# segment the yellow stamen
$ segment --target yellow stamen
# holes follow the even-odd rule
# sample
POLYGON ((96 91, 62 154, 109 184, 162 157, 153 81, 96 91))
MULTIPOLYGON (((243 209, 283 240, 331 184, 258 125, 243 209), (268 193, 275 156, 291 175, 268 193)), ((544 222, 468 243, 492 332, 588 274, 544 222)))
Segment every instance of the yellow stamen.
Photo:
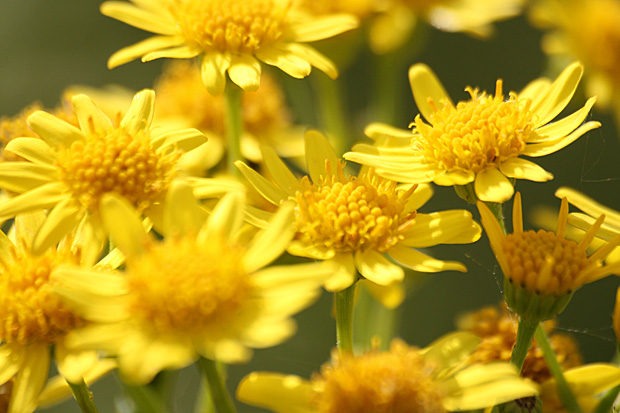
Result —
POLYGON ((175 0, 170 9, 178 24, 179 28, 189 44, 204 51, 214 51, 237 53, 254 53, 262 47, 272 44, 281 37, 287 22, 286 17, 290 6, 290 2, 283 6, 272 0, 231 0, 227 1, 215 0, 175 0))

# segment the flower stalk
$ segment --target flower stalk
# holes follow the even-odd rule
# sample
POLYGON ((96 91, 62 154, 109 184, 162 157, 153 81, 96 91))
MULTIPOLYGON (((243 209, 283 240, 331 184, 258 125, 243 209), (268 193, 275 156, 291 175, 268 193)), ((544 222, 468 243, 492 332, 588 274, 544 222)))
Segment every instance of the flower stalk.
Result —
POLYGON ((515 346, 513 349, 510 362, 517 367, 520 372, 522 369, 525 359, 530 348, 537 328, 540 323, 538 321, 534 321, 520 317, 519 322, 515 346))
POLYGON ((93 396, 88 387, 83 379, 78 383, 72 383, 68 381, 67 382, 75 399, 80 407, 81 411, 84 413, 98 413, 98 410, 95 405, 93 400, 93 396))
POLYGON ((237 177, 241 176, 239 170, 235 167, 234 162, 238 160, 243 160, 241 152, 241 138, 243 131, 242 104, 242 98, 243 90, 237 86, 232 81, 228 81, 224 93, 225 97, 226 113, 225 120, 227 144, 227 172, 231 175, 237 177))
POLYGON ((218 366, 216 362, 207 358, 201 357, 197 362, 204 380, 208 385, 209 390, 211 397, 204 400, 209 403, 213 403, 219 413, 236 413, 236 409, 229 393, 226 387, 222 371, 218 366))
POLYGON ((347 288, 334 294, 335 300, 336 323, 337 343, 337 347, 340 354, 348 353, 353 354, 353 315, 355 296, 356 282, 347 288))

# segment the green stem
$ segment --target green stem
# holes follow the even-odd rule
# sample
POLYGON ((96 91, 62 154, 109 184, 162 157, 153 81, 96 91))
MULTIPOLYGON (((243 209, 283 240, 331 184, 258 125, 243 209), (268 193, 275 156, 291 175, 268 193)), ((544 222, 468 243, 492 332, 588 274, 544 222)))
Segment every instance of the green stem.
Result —
POLYGON ((539 323, 535 333, 536 342, 543 352, 543 356, 550 371, 555 380, 557 391, 561 401, 568 412, 581 413, 581 409, 574 396, 564 376, 560 365, 550 344, 547 336, 543 328, 541 323, 539 323))
POLYGON ((238 169, 235 167, 234 162, 238 160, 243 160, 241 152, 241 138, 243 131, 242 104, 242 96, 243 90, 230 81, 228 81, 225 90, 226 117, 225 115, 227 144, 227 171, 231 176, 240 177, 241 175, 238 169))
POLYGON ((354 311, 354 329, 355 333, 354 342, 354 350, 364 351, 370 348, 371 341, 375 337, 379 337, 380 341, 380 347, 383 351, 388 349, 391 341, 395 334, 401 307, 393 308, 387 308, 378 301, 368 292, 366 288, 359 288, 354 311))
POLYGON ((143 412, 167 412, 168 410, 165 405, 164 401, 156 392, 156 391, 148 386, 135 386, 124 384, 124 390, 126 394, 133 403, 136 411, 143 412))
POLYGON ((198 365, 205 381, 208 384, 211 397, 209 399, 209 403, 213 403, 219 413, 236 413, 236 409, 226 387, 221 369, 217 365, 215 361, 201 357, 198 361, 198 365))
POLYGON ((505 236, 506 232, 507 233, 506 229, 504 216, 503 209, 503 204, 501 203, 485 202, 486 205, 493 214, 497 220, 505 236))
POLYGON ((593 413, 607 413, 611 411, 613 407, 614 403, 620 392, 620 386, 616 386, 609 391, 607 393, 602 399, 596 408, 593 413))
POLYGON ((92 394, 89 390, 86 384, 82 378, 81 383, 75 383, 67 382, 72 392, 74 397, 83 413, 99 413, 94 403, 92 394))
POLYGON ((400 93, 401 86, 398 82, 394 81, 396 74, 401 67, 401 59, 399 53, 388 53, 375 58, 376 70, 376 76, 374 76, 375 88, 373 100, 374 104, 373 111, 373 121, 381 122, 389 124, 395 124, 399 118, 398 113, 399 105, 402 100, 398 100, 402 97, 400 93))
POLYGON ((517 333, 516 342, 511 355, 511 363, 517 367, 518 371, 521 371, 524 362, 533 340, 535 332, 539 323, 527 319, 519 318, 519 323, 517 333))
POLYGON ((211 395, 208 389, 208 384, 204 376, 201 379, 201 385, 199 389, 199 393, 195 402, 194 407, 194 413, 216 413, 216 410, 212 400, 211 395))
POLYGON ((322 125, 333 138, 333 143, 336 151, 339 155, 349 150, 353 142, 349 132, 347 118, 343 100, 344 93, 343 93, 340 81, 332 79, 323 73, 318 72, 312 76, 314 82, 317 96, 319 100, 322 125))
POLYGON ((347 288, 334 294, 335 300, 337 346, 340 354, 347 353, 353 353, 353 315, 355 291, 358 282, 356 282, 347 288))

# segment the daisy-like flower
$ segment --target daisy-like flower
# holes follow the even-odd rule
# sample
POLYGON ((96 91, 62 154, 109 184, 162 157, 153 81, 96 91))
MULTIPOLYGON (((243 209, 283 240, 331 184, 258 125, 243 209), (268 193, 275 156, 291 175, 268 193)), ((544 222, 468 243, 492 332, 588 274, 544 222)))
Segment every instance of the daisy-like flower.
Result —
POLYGON ((71 333, 69 340, 72 348, 98 348, 117 356, 120 371, 126 380, 133 383, 148 383, 160 370, 181 368, 192 363, 200 356, 224 362, 240 362, 250 359, 252 349, 277 345, 295 333, 295 325, 290 316, 310 305, 320 292, 320 286, 332 269, 322 263, 305 264, 264 268, 282 254, 293 235, 290 225, 292 218, 291 208, 284 208, 274 219, 270 229, 258 232, 250 241, 240 233, 243 223, 243 200, 241 194, 234 192, 223 197, 207 219, 205 210, 197 203, 189 186, 183 183, 174 183, 169 192, 164 214, 163 241, 157 241, 146 232, 138 215, 125 199, 110 193, 103 198, 102 216, 112 240, 126 257, 125 272, 101 274, 82 270, 67 270, 60 273, 61 284, 55 289, 75 311, 93 324, 71 333), (87 286, 81 280, 86 278, 90 280, 87 286))
MULTIPOLYGON (((306 159, 309 175, 298 180, 270 148, 263 147, 263 156, 267 168, 274 180, 274 184, 241 162, 236 163, 240 170, 263 197, 277 207, 291 199, 295 204, 295 238, 286 250, 293 255, 334 262, 340 269, 326 282, 326 289, 333 291, 343 290, 355 282, 358 273, 378 286, 399 288, 398 284, 404 277, 404 269, 385 258, 384 253, 402 265, 421 272, 436 272, 448 270, 467 271, 462 263, 438 260, 412 248, 424 248, 445 243, 469 243, 477 240, 482 232, 467 210, 454 210, 423 214, 416 212, 432 195, 429 186, 415 186, 397 187, 395 182, 375 176, 371 170, 364 170, 358 177, 344 175, 344 162, 339 159, 325 137, 316 131, 306 133, 306 159)), ((270 213, 250 209, 249 213, 257 223, 270 213)), ((384 301, 385 305, 396 306, 401 302, 397 299, 390 304, 384 301)))
MULTIPOLYGON (((83 260, 79 246, 67 240, 57 248, 53 247, 40 254, 33 253, 30 247, 36 228, 43 223, 43 213, 17 217, 11 239, 0 231, 0 384, 7 390, 8 402, 8 413, 32 412, 39 405, 57 401, 59 395, 69 396, 68 386, 59 392, 58 380, 48 381, 52 347, 54 360, 58 370, 67 381, 77 384, 84 380, 90 383, 115 367, 114 360, 100 360, 96 351, 69 349, 66 344, 67 334, 77 328, 84 326, 87 322, 63 303, 52 291, 57 281, 55 272, 63 265, 78 265, 83 260)), ((83 266, 92 267, 92 263, 82 262, 83 266)), ((100 274, 103 268, 92 271, 100 274)), ((111 262, 103 261, 98 267, 111 262)))
MULTIPOLYGON (((562 187, 556 191, 555 195, 560 198, 566 198, 570 204, 575 206, 584 212, 579 212, 569 213, 568 222, 575 227, 583 231, 587 231, 595 224, 598 217, 604 216, 603 222, 596 232, 596 237, 609 242, 620 235, 620 212, 603 205, 580 192, 570 188, 562 187)), ((610 263, 615 262, 620 262, 620 248, 615 248, 605 260, 610 263)))
POLYGON ((504 296, 509 308, 522 318, 537 321, 553 318, 563 310, 576 290, 583 285, 620 272, 620 263, 604 265, 605 258, 620 242, 620 236, 605 244, 590 256, 585 252, 603 221, 602 215, 587 232, 579 243, 565 238, 568 213, 568 201, 563 197, 558 219, 557 231, 533 230, 524 231, 521 208, 521 198, 518 192, 515 197, 513 209, 513 233, 505 235, 495 217, 484 203, 478 202, 481 219, 493 251, 504 274, 504 296))
POLYGON ((186 58, 201 57, 201 70, 203 83, 211 94, 221 94, 225 86, 227 73, 233 82, 245 90, 257 90, 261 76, 261 62, 275 66, 295 78, 302 78, 310 74, 312 65, 332 77, 337 77, 337 70, 330 60, 305 43, 328 38, 357 27, 357 20, 351 15, 337 14, 320 17, 311 16, 298 9, 291 0, 132 0, 131 2, 109 1, 102 4, 101 10, 103 14, 152 33, 156 35, 134 45, 121 49, 110 57, 107 65, 112 68, 139 58, 146 61, 162 58, 186 58))
POLYGON ((237 398, 243 402, 281 413, 332 413, 347 412, 356 413, 423 412, 427 413, 472 410, 488 407, 518 398, 537 395, 536 386, 527 380, 520 378, 514 368, 507 363, 496 363, 485 365, 467 365, 463 362, 476 345, 479 339, 466 333, 458 333, 443 337, 424 349, 410 347, 400 340, 392 341, 389 351, 383 352, 372 350, 358 357, 333 353, 332 362, 323 365, 320 374, 316 374, 308 381, 296 376, 263 372, 252 373, 242 380, 237 390, 237 398))
POLYGON ((586 69, 585 85, 587 94, 597 96, 600 106, 604 108, 611 104, 620 105, 620 3, 616 0, 592 0, 588 1, 572 0, 537 0, 532 2, 529 15, 533 24, 544 29, 549 29, 542 39, 542 48, 547 54, 560 61, 576 58, 583 62, 586 69))
MULTIPOLYGON (((504 302, 500 307, 490 306, 469 314, 464 315, 457 320, 459 330, 471 332, 481 339, 480 343, 471 355, 469 362, 473 364, 478 363, 485 363, 497 361, 510 361, 512 351, 516 342, 518 322, 516 315, 510 312, 504 302)), ((550 345, 563 371, 575 367, 580 366, 583 362, 577 343, 571 335, 553 333, 549 338, 550 345)), ((544 359, 542 351, 535 341, 526 356, 521 375, 537 383, 541 384, 551 378, 551 374, 544 359)), ((546 334, 551 333, 554 329, 557 322, 550 320, 543 323, 546 334)))
MULTIPOLYGON (((112 192, 125 198, 155 223, 161 223, 161 205, 170 184, 177 176, 176 163, 183 150, 192 150, 207 139, 196 129, 163 132, 151 127, 155 96, 153 90, 144 90, 136 95, 129 109, 120 122, 113 122, 99 110, 86 95, 77 95, 72 99, 79 128, 43 111, 36 112, 28 117, 28 124, 42 139, 24 137, 11 140, 4 149, 27 160, 0 164, 0 187, 21 194, 0 205, 0 217, 6 219, 25 212, 52 209, 34 240, 33 251, 38 253, 57 243, 63 236, 80 227, 86 238, 83 244, 87 255, 98 256, 106 239, 99 217, 99 201, 104 194, 112 192)), ((208 180, 194 180, 196 192, 211 184, 208 180)))
POLYGON ((506 202, 514 193, 513 179, 524 179, 540 182, 552 179, 553 175, 534 163, 519 156, 540 157, 553 153, 567 146, 588 131, 600 126, 599 122, 584 122, 596 100, 590 97, 583 108, 560 120, 550 123, 566 106, 572 97, 581 77, 583 70, 581 63, 573 63, 553 83, 544 77, 533 81, 519 94, 511 92, 505 101, 502 89, 502 81, 498 79, 495 95, 488 95, 475 89, 467 88, 472 100, 460 102, 455 106, 434 74, 426 65, 416 64, 409 69, 409 77, 415 101, 426 122, 418 115, 412 125, 413 133, 381 124, 368 125, 366 134, 373 139, 391 139, 391 143, 383 147, 360 145, 344 155, 345 159, 375 167, 378 174, 397 181, 410 183, 433 182, 439 185, 454 186, 458 193, 472 203, 478 199, 487 202, 506 202))
MULTIPOLYGON (((195 62, 176 60, 165 66, 164 72, 154 86, 158 99, 154 123, 158 125, 175 124, 196 128, 210 139, 197 150, 185 155, 180 162, 187 169, 194 170, 199 174, 214 166, 221 160, 226 147, 226 126, 224 121, 226 114, 225 102, 222 96, 212 96, 202 88, 200 71, 195 62)), ((293 125, 292 115, 286 104, 283 91, 271 76, 263 74, 260 86, 256 92, 247 92, 242 95, 243 134, 241 138, 241 152, 244 158, 257 163, 262 161, 259 147, 261 143, 273 147, 281 157, 294 158, 303 156, 304 147, 303 140, 304 127, 293 125)))

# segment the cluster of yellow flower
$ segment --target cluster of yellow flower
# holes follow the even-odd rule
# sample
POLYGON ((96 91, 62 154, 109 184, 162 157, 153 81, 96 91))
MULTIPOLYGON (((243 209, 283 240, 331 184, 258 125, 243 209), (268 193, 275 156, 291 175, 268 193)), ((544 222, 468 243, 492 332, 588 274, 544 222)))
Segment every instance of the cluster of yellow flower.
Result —
MULTIPOLYGON (((134 0, 103 2, 101 13, 155 35, 112 54, 107 64, 111 68, 136 60, 191 59, 170 62, 152 88, 135 93, 122 89, 69 88, 53 112, 34 104, 12 118, 0 118, 0 222, 0 412, 27 413, 60 401, 72 393, 83 412, 96 412, 97 394, 91 395, 88 385, 111 371, 118 371, 131 411, 168 412, 164 375, 195 363, 204 377, 200 411, 235 412, 240 402, 282 413, 361 413, 473 411, 609 412, 620 391, 620 366, 606 360, 584 365, 573 337, 549 333, 579 287, 620 272, 620 213, 572 189, 561 187, 555 194, 562 199, 556 229, 525 230, 520 193, 514 190, 518 180, 550 182, 553 173, 522 157, 542 157, 561 150, 601 124, 588 119, 598 96, 605 106, 620 114, 620 3, 616 0, 457 0, 134 0), (557 29, 542 40, 545 52, 571 58, 554 80, 541 76, 518 92, 505 93, 502 79, 497 81, 494 95, 468 86, 469 99, 454 103, 433 71, 421 62, 409 66, 409 83, 419 112, 406 130, 384 123, 369 123, 364 130, 370 144, 347 135, 338 91, 330 79, 312 75, 323 101, 326 134, 295 123, 277 76, 265 70, 270 65, 295 78, 309 77, 313 66, 334 80, 339 75, 332 58, 346 65, 346 54, 371 53, 378 60, 405 56, 424 25, 483 38, 493 34, 493 23, 527 12, 535 26, 557 29), (405 289, 406 274, 468 270, 463 263, 433 258, 425 249, 445 244, 469 244, 478 241, 484 231, 504 277, 502 307, 488 307, 459 319, 459 331, 440 337, 425 348, 410 346, 361 315, 381 311, 389 318, 413 291, 405 289), (276 346, 296 334, 294 315, 314 304, 323 288, 333 294, 336 339, 331 359, 308 379, 282 373, 253 372, 235 384, 237 402, 230 396, 223 371, 226 364, 248 362, 255 349, 276 346), (423 212, 434 191, 432 184, 452 187, 468 208, 423 212), (574 97, 585 70, 588 96, 582 107, 560 117, 574 97), (502 203, 513 201, 512 232, 506 230, 502 203), (584 212, 569 214, 569 203, 584 212), (361 323, 368 334, 353 333, 361 323)), ((620 342, 620 288, 612 324, 620 342)))

